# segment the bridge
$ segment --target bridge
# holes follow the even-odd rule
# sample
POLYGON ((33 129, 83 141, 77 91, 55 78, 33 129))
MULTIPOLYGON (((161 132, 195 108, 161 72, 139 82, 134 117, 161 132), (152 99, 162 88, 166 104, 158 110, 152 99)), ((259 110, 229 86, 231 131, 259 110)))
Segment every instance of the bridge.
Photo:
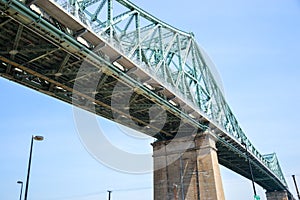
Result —
POLYGON ((226 101, 223 92, 210 60, 194 39, 194 35, 177 29, 151 15, 127 0, 31 0, 21 1, 13 0, 0 0, 0 75, 6 78, 58 99, 74 105, 158 139, 153 145, 154 151, 154 165, 158 167, 154 174, 154 199, 167 199, 176 197, 170 189, 174 183, 182 182, 196 186, 197 190, 186 188, 177 192, 186 199, 211 199, 206 196, 217 192, 215 199, 223 199, 221 179, 218 175, 218 167, 214 166, 219 164, 255 182, 266 189, 268 200, 293 199, 286 182, 275 154, 263 155, 258 151, 244 133, 226 101), (198 163, 204 146, 209 146, 210 150, 207 154, 211 155, 208 166, 198 163), (183 174, 176 165, 182 165, 188 158, 192 164, 189 173, 183 174), (215 180, 207 179, 200 173, 205 167, 214 174, 215 180), (174 160, 167 166, 160 166, 164 158, 167 162, 173 154, 178 154, 178 162, 174 160), (164 152, 160 151, 173 141, 178 145, 178 149, 174 148, 164 152), (168 176, 168 168, 181 175, 177 180, 168 176), (181 143, 190 143, 183 150, 181 143), (191 159, 191 152, 197 154, 195 159, 191 159), (210 182, 213 186, 206 187, 204 183, 210 182))

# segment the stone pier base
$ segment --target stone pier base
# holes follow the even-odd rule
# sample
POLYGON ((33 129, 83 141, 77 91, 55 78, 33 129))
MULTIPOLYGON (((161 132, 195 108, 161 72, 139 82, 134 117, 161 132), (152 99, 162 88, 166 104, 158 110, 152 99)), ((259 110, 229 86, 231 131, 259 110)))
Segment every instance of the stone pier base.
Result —
POLYGON ((160 141, 153 143, 154 170, 154 200, 225 200, 224 194, 217 155, 216 148, 216 139, 211 133, 204 133, 199 136, 193 137, 186 137, 175 139, 168 141, 160 141))
POLYGON ((266 194, 267 198, 267 200, 288 200, 288 195, 286 191, 275 191, 271 192, 267 192, 266 194))

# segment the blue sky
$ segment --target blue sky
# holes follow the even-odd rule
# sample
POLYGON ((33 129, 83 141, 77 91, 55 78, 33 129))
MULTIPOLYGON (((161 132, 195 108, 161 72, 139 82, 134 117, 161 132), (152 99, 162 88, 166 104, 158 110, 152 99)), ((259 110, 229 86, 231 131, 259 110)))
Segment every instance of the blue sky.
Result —
MULTIPOLYGON (((300 137, 297 126, 300 121, 300 91, 299 87, 300 71, 300 2, 296 0, 229 0, 225 1, 217 0, 204 1, 200 0, 189 0, 184 3, 177 1, 166 0, 140 1, 132 1, 162 20, 180 29, 193 32, 198 42, 207 52, 215 64, 222 78, 227 101, 235 114, 244 131, 261 153, 269 153, 276 152, 285 175, 291 191, 295 194, 294 186, 290 175, 295 174, 300 184, 300 155, 298 149, 300 137)), ((17 199, 19 194, 19 186, 15 181, 20 180, 25 181, 31 134, 39 134, 44 136, 46 140, 34 143, 34 150, 29 198, 33 200, 87 200, 106 199, 108 190, 113 190, 112 199, 148 200, 152 199, 152 173, 138 175, 122 173, 107 167, 95 160, 85 149, 80 141, 74 119, 72 106, 1 78, 0 79, 1 119, 0 128, 1 132, 0 137, 0 199, 17 199)), ((144 152, 151 152, 150 139, 135 141, 131 138, 126 138, 118 126, 99 118, 98 122, 112 143, 117 144, 129 151, 144 152)), ((230 200, 252 199, 252 189, 249 181, 221 167, 226 198, 230 200)), ((260 196, 265 199, 263 188, 258 188, 260 196)))

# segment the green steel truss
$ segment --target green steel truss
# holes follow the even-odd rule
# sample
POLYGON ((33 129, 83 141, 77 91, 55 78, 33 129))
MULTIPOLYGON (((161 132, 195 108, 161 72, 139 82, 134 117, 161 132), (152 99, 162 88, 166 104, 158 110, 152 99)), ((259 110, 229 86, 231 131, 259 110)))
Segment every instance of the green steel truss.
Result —
MULTIPOLYGON (((252 164, 262 170, 261 165, 265 167, 280 181, 283 186, 287 188, 287 185, 275 154, 263 155, 259 152, 249 140, 239 125, 237 120, 232 112, 225 99, 221 89, 221 84, 217 82, 217 76, 213 72, 213 66, 203 50, 198 46, 193 34, 179 30, 156 18, 130 2, 125 0, 56 0, 56 4, 60 5, 63 9, 85 25, 85 29, 75 31, 60 23, 59 20, 51 19, 61 31, 76 38, 81 37, 80 41, 88 49, 93 50, 98 47, 92 42, 85 40, 83 36, 86 31, 90 30, 107 42, 145 71, 151 73, 162 86, 167 88, 175 94, 174 98, 168 99, 170 106, 176 106, 176 97, 183 99, 198 113, 210 123, 206 128, 210 129, 214 128, 227 135, 224 137, 220 134, 216 133, 220 142, 237 152, 239 156, 245 158, 245 154, 243 144, 245 144, 250 154, 252 164), (235 144, 228 143, 229 140, 235 142, 235 144)), ((143 86, 154 93, 157 88, 148 84, 143 86)), ((49 48, 48 54, 58 49, 51 49, 51 46, 41 46, 40 49, 46 51, 45 48, 49 48)), ((200 120, 195 117, 195 113, 188 113, 190 120, 195 121, 200 120)), ((35 3, 35 1, 27 1, 24 3, 28 6, 35 3)), ((11 1, 1 0, 9 7, 11 1)), ((46 18, 48 16, 41 11, 40 16, 46 18)), ((122 68, 124 73, 128 72, 126 68, 122 68)), ((66 62, 70 58, 66 56, 66 62)))
POLYGON ((216 82, 216 76, 213 75, 211 69, 211 63, 203 50, 200 48, 195 40, 193 33, 187 33, 177 29, 161 21, 130 2, 125 0, 85 0, 81 1, 69 0, 59 0, 56 2, 75 16, 95 32, 117 48, 132 60, 153 73, 166 84, 170 85, 178 95, 182 95, 196 107, 204 116, 238 141, 246 144, 250 152, 259 160, 263 163, 286 185, 286 183, 278 161, 275 155, 262 155, 248 139, 239 125, 237 120, 228 105, 220 88, 220 84, 216 82))

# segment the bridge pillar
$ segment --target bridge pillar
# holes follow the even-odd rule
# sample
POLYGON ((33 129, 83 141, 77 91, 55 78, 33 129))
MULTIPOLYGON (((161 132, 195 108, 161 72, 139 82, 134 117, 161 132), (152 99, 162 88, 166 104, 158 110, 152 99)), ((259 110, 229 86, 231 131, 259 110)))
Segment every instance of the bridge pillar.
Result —
POLYGON ((153 143, 154 170, 154 200, 225 200, 224 194, 216 150, 216 137, 209 133, 206 132, 198 136, 192 138, 188 137, 179 138, 168 141, 160 141, 153 143))
POLYGON ((267 200, 288 200, 288 196, 287 191, 274 191, 270 192, 266 192, 267 200))

